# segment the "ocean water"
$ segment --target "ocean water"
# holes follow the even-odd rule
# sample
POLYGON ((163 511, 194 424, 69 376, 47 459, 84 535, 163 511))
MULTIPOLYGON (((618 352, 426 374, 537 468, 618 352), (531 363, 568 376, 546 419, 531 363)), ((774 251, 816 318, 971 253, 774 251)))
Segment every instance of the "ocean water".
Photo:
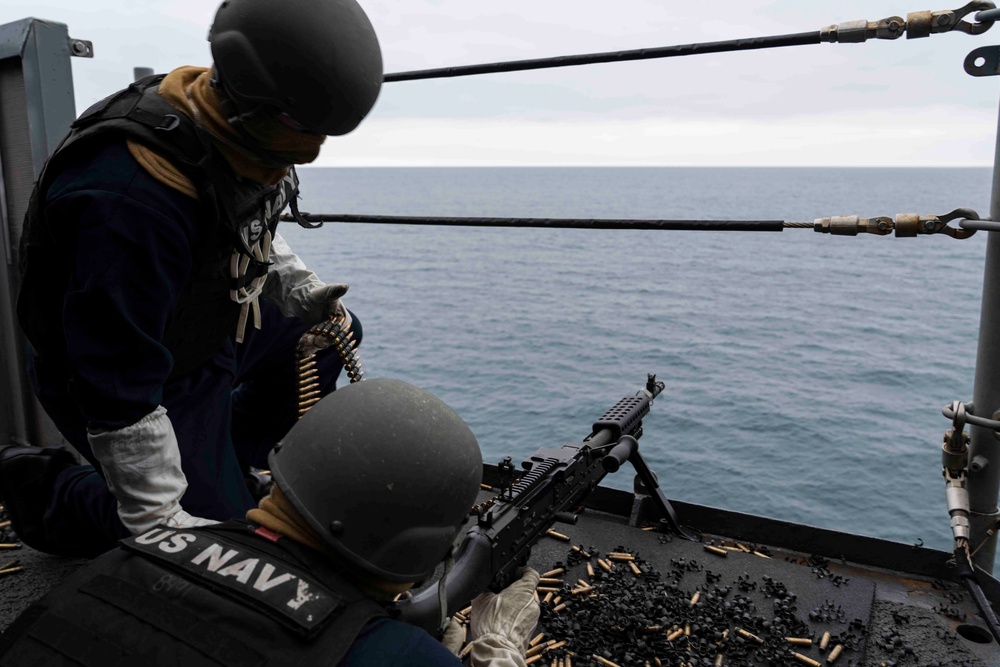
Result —
MULTIPOLYGON (((323 280, 352 284, 345 302, 365 324, 362 362, 368 377, 394 377, 415 383, 439 395, 462 415, 477 435, 488 463, 509 455, 519 462, 538 448, 581 441, 599 416, 655 373, 667 386, 647 417, 640 448, 670 498, 943 549, 951 543, 939 461, 942 434, 949 425, 940 409, 954 400, 971 400, 986 234, 962 242, 946 237, 833 237, 799 229, 779 233, 502 229, 330 224, 312 231, 285 224, 282 234, 323 280)), ((961 206, 989 213, 989 169, 595 168, 302 168, 303 212, 420 215, 811 220, 832 215, 941 214, 961 206)), ((627 465, 604 484, 631 489, 633 471, 627 465)))

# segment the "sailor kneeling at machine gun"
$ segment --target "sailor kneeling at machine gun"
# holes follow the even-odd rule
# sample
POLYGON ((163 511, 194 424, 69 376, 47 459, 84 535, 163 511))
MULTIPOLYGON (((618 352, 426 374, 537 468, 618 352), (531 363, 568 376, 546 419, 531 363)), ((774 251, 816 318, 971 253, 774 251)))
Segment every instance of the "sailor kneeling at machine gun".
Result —
MULTIPOLYGON (((132 538, 80 570, 25 611, 0 638, 0 666, 81 664, 74 658, 101 656, 101 664, 270 665, 456 665, 466 631, 448 618, 471 601, 469 642, 464 649, 474 667, 519 667, 540 614, 535 590, 540 575, 527 565, 531 547, 624 460, 631 460, 652 491, 666 503, 636 449, 642 418, 663 386, 651 376, 645 390, 621 401, 595 424, 593 434, 582 443, 538 451, 524 466, 532 469, 517 480, 511 478, 486 512, 481 509, 456 553, 453 548, 475 502, 483 472, 479 445, 465 422, 438 398, 408 383, 376 378, 350 385, 325 397, 304 415, 269 457, 274 483, 269 495, 242 520, 188 529, 159 526, 132 538), (431 577, 442 562, 446 573, 436 584, 413 596, 407 591, 431 577)), ((670 527, 687 536, 667 503, 661 508, 670 527)))

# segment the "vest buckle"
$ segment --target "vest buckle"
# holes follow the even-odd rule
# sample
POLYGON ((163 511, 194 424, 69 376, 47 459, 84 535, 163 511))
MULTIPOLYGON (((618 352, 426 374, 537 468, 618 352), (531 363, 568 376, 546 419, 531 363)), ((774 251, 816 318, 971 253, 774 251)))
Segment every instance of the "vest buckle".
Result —
POLYGON ((163 117, 163 122, 153 130, 157 130, 169 132, 177 128, 180 124, 180 120, 178 116, 174 114, 169 114, 163 117))

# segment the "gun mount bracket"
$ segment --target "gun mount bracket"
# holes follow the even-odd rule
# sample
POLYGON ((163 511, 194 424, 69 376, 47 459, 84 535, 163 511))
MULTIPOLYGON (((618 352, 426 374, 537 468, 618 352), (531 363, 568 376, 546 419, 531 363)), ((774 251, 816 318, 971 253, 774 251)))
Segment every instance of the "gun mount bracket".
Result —
POLYGON ((1000 75, 1000 46, 987 46, 978 48, 969 53, 964 62, 964 68, 967 74, 977 77, 983 77, 1000 75))

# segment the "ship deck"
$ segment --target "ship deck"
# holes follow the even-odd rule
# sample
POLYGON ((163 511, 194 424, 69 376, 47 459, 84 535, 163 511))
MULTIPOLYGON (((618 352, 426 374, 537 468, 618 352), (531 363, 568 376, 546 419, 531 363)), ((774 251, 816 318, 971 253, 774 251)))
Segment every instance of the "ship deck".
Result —
MULTIPOLYGON (((828 664, 837 645, 843 646, 833 664, 855 667, 926 665, 1000 665, 1000 654, 966 589, 954 582, 949 553, 671 500, 682 522, 703 532, 703 542, 689 542, 661 530, 648 497, 601 487, 591 494, 576 524, 556 524, 557 536, 546 536, 534 547, 530 564, 552 580, 540 594, 543 611, 533 665, 592 664, 628 666, 663 665, 795 665, 828 664), (824 651, 819 645, 826 632, 831 635, 824 651), (788 643, 788 636, 810 642, 788 643)), ((22 610, 86 561, 50 556, 24 547, 0 552, 0 567, 15 559, 23 569, 0 579, 0 629, 6 628, 22 610)), ((995 606, 1000 598, 1000 584, 986 575, 982 587, 995 606)), ((486 482, 495 481, 488 467, 486 482)), ((484 489, 483 501, 493 495, 484 489)))

